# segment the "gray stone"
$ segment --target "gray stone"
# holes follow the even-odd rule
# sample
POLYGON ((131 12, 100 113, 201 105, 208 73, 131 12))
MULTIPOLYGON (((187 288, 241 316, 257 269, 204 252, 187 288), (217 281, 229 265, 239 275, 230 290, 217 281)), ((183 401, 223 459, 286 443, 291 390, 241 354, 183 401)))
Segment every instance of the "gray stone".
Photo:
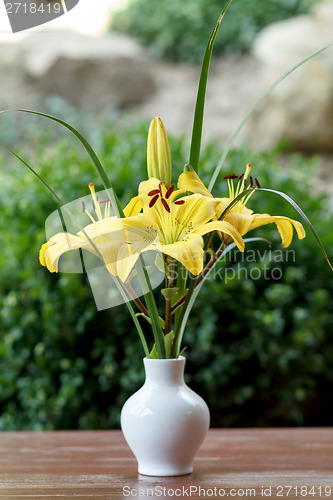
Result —
POLYGON ((42 95, 57 95, 65 99, 74 105, 94 108, 98 108, 109 105, 119 107, 134 105, 141 103, 155 92, 155 84, 151 65, 145 58, 144 52, 138 44, 126 36, 115 34, 108 34, 101 37, 92 37, 70 32, 37 32, 26 37, 15 45, 2 47, 2 63, 16 67, 18 73, 26 75, 27 82, 42 95))
POLYGON ((37 87, 44 95, 57 95, 65 99, 75 106, 98 109, 107 106, 125 107, 139 104, 152 94, 156 89, 148 67, 137 61, 125 57, 113 59, 108 58, 90 59, 70 59, 63 57, 59 57, 43 78, 38 80, 37 87))
MULTIPOLYGON (((287 139, 294 149, 311 152, 320 151, 333 151, 333 46, 307 62, 286 78, 264 101, 252 117, 250 135, 252 144, 256 147, 270 148, 282 139, 287 139)), ((305 57, 333 41, 333 5, 330 1, 316 6, 310 15, 299 16, 288 20, 271 25, 262 31, 258 37, 254 47, 254 53, 262 65, 258 72, 258 82, 263 91, 267 88, 280 76, 305 57)))

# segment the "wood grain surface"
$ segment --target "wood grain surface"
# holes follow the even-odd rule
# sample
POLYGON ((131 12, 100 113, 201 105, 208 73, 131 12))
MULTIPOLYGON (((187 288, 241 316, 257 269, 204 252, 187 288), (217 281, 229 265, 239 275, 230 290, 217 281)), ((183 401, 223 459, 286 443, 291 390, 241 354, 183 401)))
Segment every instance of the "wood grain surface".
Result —
POLYGON ((197 455, 193 474, 179 477, 159 478, 138 475, 136 462, 120 431, 76 431, 54 432, 0 432, 0 499, 17 500, 25 498, 65 499, 82 499, 169 498, 244 498, 333 499, 333 428, 298 429, 250 429, 210 430, 207 438, 197 455))

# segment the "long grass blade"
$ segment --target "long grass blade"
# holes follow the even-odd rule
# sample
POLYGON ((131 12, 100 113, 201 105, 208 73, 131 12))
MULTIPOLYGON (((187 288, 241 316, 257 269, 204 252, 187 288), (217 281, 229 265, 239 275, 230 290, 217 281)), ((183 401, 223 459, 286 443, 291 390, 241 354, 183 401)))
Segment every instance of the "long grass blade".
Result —
POLYGON ((215 184, 217 178, 223 166, 231 147, 238 135, 241 130, 249 118, 269 93, 286 78, 293 72, 305 63, 317 55, 326 50, 333 45, 333 42, 317 50, 306 57, 289 69, 281 76, 270 86, 264 92, 246 114, 236 130, 229 141, 214 171, 208 188, 211 192, 215 184))
POLYGON ((278 195, 285 199, 298 213, 302 218, 309 228, 313 234, 326 260, 332 271, 333 271, 333 267, 323 246, 318 235, 310 221, 306 215, 303 211, 291 197, 284 193, 276 190, 265 188, 256 188, 257 191, 264 191, 273 193, 278 195))
POLYGON ((206 90, 210 61, 215 39, 219 28, 226 12, 232 1, 230 0, 223 10, 212 32, 204 55, 198 89, 193 125, 189 163, 194 170, 198 172, 201 145, 202 131, 204 111, 206 90))
POLYGON ((220 214, 219 220, 223 220, 224 217, 228 210, 230 210, 244 197, 249 193, 259 188, 251 188, 253 187, 249 188, 240 193, 237 197, 234 198, 224 210, 221 215, 220 214))
POLYGON ((95 167, 105 189, 108 193, 114 210, 118 217, 124 217, 123 210, 120 201, 117 196, 115 190, 106 173, 98 157, 95 152, 91 146, 81 133, 79 132, 72 126, 63 120, 48 114, 31 110, 19 109, 15 111, 17 111, 43 117, 53 121, 60 124, 66 128, 73 133, 83 146, 87 152, 93 163, 95 167))

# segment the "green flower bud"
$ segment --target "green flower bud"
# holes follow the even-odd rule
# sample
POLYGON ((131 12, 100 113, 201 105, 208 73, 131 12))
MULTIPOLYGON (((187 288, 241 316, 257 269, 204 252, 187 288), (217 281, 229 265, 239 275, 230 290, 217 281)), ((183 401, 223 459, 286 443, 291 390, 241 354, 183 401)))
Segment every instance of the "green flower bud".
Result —
POLYGON ((167 135, 162 120, 159 118, 154 118, 151 123, 148 134, 147 151, 147 161, 148 177, 150 178, 154 177, 165 182, 167 188, 171 183, 171 155, 167 135))

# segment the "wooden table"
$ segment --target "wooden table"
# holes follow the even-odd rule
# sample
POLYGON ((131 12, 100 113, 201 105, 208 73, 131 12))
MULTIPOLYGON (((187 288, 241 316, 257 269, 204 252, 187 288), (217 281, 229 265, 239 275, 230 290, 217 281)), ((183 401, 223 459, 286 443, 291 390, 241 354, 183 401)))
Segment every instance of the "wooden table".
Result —
POLYGON ((251 429, 211 430, 195 460, 195 471, 191 475, 169 478, 156 478, 137 475, 136 462, 119 431, 78 431, 33 433, 29 432, 10 432, 0 433, 0 499, 44 498, 49 499, 70 498, 81 499, 170 498, 189 498, 193 499, 230 497, 237 498, 288 498, 333 499, 333 428, 299 429, 251 429))

